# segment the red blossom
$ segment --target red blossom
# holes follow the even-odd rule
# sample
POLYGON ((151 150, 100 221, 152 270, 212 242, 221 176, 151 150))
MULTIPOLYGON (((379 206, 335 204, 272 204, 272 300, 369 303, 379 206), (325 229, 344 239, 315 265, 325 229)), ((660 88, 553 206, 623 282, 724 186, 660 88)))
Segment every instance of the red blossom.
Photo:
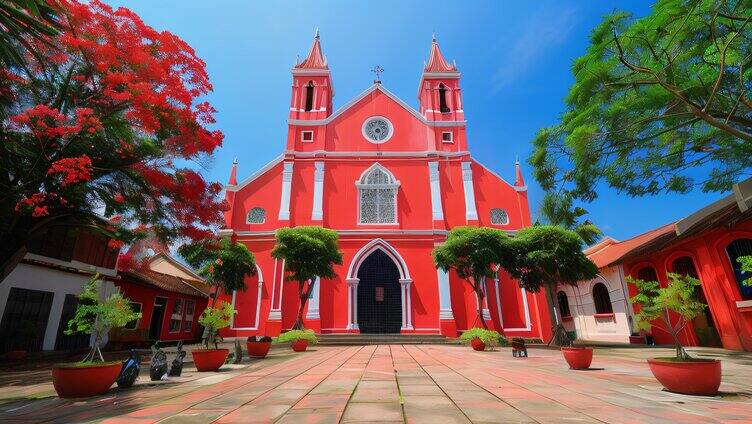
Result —
POLYGON ((47 173, 47 175, 53 175, 57 174, 62 176, 61 186, 65 187, 69 185, 90 180, 91 178, 92 163, 90 159, 87 155, 82 155, 81 157, 67 158, 61 159, 53 163, 47 173))
POLYGON ((110 239, 107 245, 110 250, 119 250, 124 246, 124 242, 120 240, 114 239, 110 239))
POLYGON ((125 202, 125 198, 123 194, 121 193, 116 193, 113 197, 113 199, 116 203, 121 204, 122 204, 125 202))

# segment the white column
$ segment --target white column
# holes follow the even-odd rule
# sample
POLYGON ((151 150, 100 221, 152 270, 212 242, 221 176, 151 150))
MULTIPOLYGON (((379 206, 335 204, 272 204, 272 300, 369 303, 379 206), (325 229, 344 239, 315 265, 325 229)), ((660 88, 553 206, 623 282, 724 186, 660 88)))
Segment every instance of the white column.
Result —
POLYGON ((500 299, 500 288, 499 281, 498 272, 497 272, 494 279, 495 294, 497 310, 501 328, 503 329, 504 327, 503 318, 500 299))
MULTIPOLYGON (((57 292, 53 294, 53 300, 43 340, 43 350, 54 350, 56 342, 57 332, 60 322, 65 299, 67 293, 61 292, 57 292)), ((68 323, 64 323, 66 329, 68 323)))
POLYGON ((324 161, 317 161, 313 164, 315 165, 314 182, 313 201, 312 216, 312 220, 323 220, 323 195, 324 173, 324 161))
POLYGON ((488 279, 484 277, 483 281, 482 288, 484 295, 483 300, 484 304, 482 306, 482 314, 485 321, 491 320, 491 317, 490 312, 488 308, 488 291, 487 289, 488 279))
POLYGON ((293 172, 293 162, 284 162, 283 165, 282 186, 280 203, 280 207, 278 219, 281 220, 289 220, 290 214, 290 208, 291 186, 293 172))
POLYGON ((439 177, 438 162, 429 162, 430 187, 432 207, 432 212, 433 220, 443 220, 443 212, 441 196, 440 182, 439 177))
POLYGON ((411 296, 410 291, 412 280, 410 279, 400 279, 402 303, 402 330, 413 330, 412 319, 411 296))
POLYGON ((464 191, 466 214, 466 220, 477 220, 478 218, 475 201, 472 170, 471 167, 471 162, 462 162, 463 187, 464 191))
POLYGON ((319 308, 319 302, 320 282, 320 278, 316 277, 311 295, 308 301, 308 310, 306 315, 306 319, 320 319, 319 308))
POLYGON ((449 282, 449 274, 438 267, 437 270, 438 286, 440 305, 440 320, 452 320, 454 319, 452 310, 450 289, 449 282))
POLYGON ((271 306, 268 319, 271 321, 281 321, 281 316, 282 294, 284 286, 285 262, 283 258, 279 278, 277 277, 278 261, 276 258, 274 263, 275 269, 273 278, 272 289, 271 306), (279 287, 279 293, 275 292, 278 285, 279 287))
POLYGON ((359 282, 359 278, 351 278, 347 279, 348 291, 348 321, 347 329, 359 329, 358 325, 357 316, 357 291, 359 282))

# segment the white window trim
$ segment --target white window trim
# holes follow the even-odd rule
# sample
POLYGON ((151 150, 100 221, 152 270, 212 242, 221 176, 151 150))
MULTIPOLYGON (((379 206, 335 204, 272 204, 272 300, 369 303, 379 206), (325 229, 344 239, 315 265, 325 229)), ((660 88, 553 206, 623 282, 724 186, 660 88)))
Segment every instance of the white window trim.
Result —
POLYGON ((442 131, 441 142, 447 144, 453 144, 454 140, 453 139, 453 132, 451 131, 442 131), (450 134, 450 139, 448 140, 444 140, 444 134, 450 134))
POLYGON ((266 221, 266 211, 264 208, 258 207, 252 207, 246 214, 246 224, 253 225, 257 225, 264 224, 266 221), (264 213, 264 219, 260 222, 251 222, 249 221, 249 217, 250 213, 255 209, 261 209, 264 213))
POLYGON ((142 317, 137 319, 136 320, 135 326, 132 328, 127 328, 126 326, 122 326, 124 330, 128 330, 130 331, 137 330, 140 323, 141 319, 143 316, 143 303, 141 302, 137 302, 129 301, 130 304, 136 304, 140 305, 140 310, 138 311, 142 313, 142 317))
POLYGON ((378 163, 376 163, 365 170, 355 184, 358 189, 358 205, 357 209, 358 225, 373 226, 383 225, 390 226, 399 225, 398 214, 398 202, 397 200, 399 192, 400 182, 389 170, 378 163), (395 190, 394 201, 394 221, 392 222, 375 223, 371 222, 362 222, 361 210, 363 189, 385 189, 390 188, 395 190), (384 184, 366 184, 361 182, 370 172, 377 168, 381 170, 391 177, 394 183, 384 184))
POLYGON ((364 139, 373 144, 381 144, 385 143, 390 140, 394 133, 394 126, 390 120, 383 116, 376 115, 365 119, 362 125, 361 130, 362 135, 364 139), (366 131, 366 127, 368 123, 378 119, 384 120, 387 124, 388 128, 388 135, 382 140, 377 141, 373 140, 367 135, 366 131))
POLYGON ((305 130, 301 131, 301 142, 306 143, 310 143, 314 142, 314 135, 312 130, 305 130), (306 134, 310 134, 310 140, 306 140, 305 137, 306 134))

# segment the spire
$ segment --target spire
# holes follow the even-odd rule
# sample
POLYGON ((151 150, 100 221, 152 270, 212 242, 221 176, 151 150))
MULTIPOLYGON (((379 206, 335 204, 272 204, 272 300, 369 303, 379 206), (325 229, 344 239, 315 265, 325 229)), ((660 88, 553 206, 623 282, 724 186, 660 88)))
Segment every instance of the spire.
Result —
POLYGON ((514 187, 519 189, 522 190, 526 189, 526 187, 522 173, 520 163, 518 159, 517 159, 515 163, 515 172, 516 176, 515 180, 514 187))
POLYGON ((237 185, 237 166, 238 162, 236 157, 233 161, 231 169, 230 176, 228 181, 228 185, 237 185))
POLYGON ((301 62, 295 64, 294 69, 328 69, 328 66, 326 58, 323 54, 320 43, 320 35, 319 30, 317 27, 316 30, 313 44, 309 53, 305 59, 301 62))
POLYGON ((431 49, 428 62, 424 68, 424 72, 441 73, 453 73, 458 71, 456 65, 450 65, 445 59, 439 47, 435 34, 433 34, 431 49))

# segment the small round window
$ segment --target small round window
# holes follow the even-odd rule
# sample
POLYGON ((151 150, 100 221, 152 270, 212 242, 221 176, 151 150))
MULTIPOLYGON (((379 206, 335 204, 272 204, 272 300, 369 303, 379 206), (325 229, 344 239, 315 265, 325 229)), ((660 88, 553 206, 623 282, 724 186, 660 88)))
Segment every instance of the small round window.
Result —
POLYGON ((388 141, 391 137, 393 133, 393 128, 391 122, 386 118, 379 116, 375 116, 367 119, 364 123, 362 129, 363 136, 368 140, 373 143, 379 144, 388 141))
POLYGON ((509 222, 509 218, 507 212, 503 209, 499 208, 491 209, 490 216, 491 223, 495 225, 507 225, 509 222))
POLYGON ((259 207, 255 207, 248 212, 247 219, 247 223, 252 224, 261 224, 265 222, 266 213, 264 209, 259 207))

